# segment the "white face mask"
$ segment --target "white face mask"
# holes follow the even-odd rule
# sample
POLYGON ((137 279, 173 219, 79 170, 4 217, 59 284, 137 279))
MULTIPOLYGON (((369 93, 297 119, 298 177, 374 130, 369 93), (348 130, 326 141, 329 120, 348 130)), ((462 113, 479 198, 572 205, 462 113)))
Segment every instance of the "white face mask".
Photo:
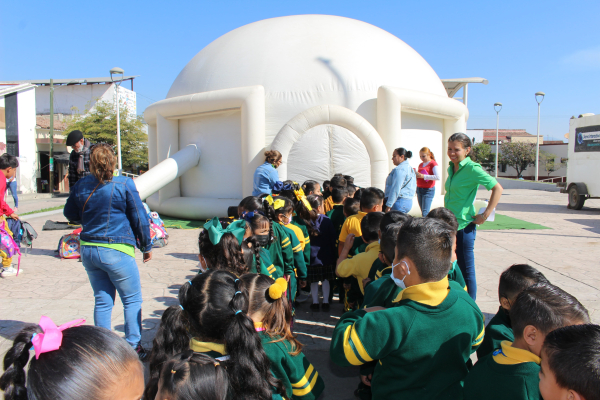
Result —
POLYGON ((291 223, 293 218, 293 217, 291 214, 290 216, 287 220, 287 221, 284 222, 284 225, 287 225, 291 223))
MULTIPOLYGON (((200 273, 205 273, 208 269, 209 268, 204 269, 203 265, 202 267, 202 262, 199 262, 198 266, 200 271, 200 273)), ((202 259, 204 260, 205 265, 207 265, 207 263, 204 257, 202 255, 202 259)))
POLYGON ((391 278, 397 286, 403 289, 407 289, 406 288, 404 281, 406 277, 406 276, 410 275, 410 270, 408 265, 405 261, 401 261, 401 262, 392 265, 392 272, 390 276, 391 278), (398 264, 402 263, 406 266, 407 270, 407 273, 403 279, 399 279, 394 276, 394 274, 395 266, 400 265, 398 264))

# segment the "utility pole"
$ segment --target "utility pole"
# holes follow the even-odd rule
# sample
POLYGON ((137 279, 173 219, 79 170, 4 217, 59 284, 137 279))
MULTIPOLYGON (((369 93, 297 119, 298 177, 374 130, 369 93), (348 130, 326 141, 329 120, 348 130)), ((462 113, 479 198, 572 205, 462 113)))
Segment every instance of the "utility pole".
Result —
POLYGON ((49 142, 50 146, 49 155, 49 192, 52 198, 54 195, 54 189, 53 191, 54 183, 54 166, 53 149, 54 111, 54 104, 53 106, 54 98, 54 94, 53 79, 50 79, 50 123, 49 142))

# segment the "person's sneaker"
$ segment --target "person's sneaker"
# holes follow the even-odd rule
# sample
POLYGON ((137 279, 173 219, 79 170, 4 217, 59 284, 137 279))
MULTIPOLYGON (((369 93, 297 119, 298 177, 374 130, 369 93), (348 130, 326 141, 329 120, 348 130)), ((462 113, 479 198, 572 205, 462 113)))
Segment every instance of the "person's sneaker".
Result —
POLYGON ((140 345, 139 343, 135 349, 141 362, 145 362, 148 356, 148 355, 147 351, 143 348, 141 344, 140 345))
POLYGON ((2 269, 1 275, 4 277, 17 275, 17 271, 19 274, 23 273, 23 269, 22 268, 18 269, 12 266, 11 267, 5 268, 2 269))
POLYGON ((330 310, 330 306, 329 303, 323 303, 322 306, 322 311, 328 312, 330 310))
POLYGON ((313 303, 312 305, 311 303, 310 309, 313 310, 319 310, 320 306, 319 307, 319 303, 313 303))

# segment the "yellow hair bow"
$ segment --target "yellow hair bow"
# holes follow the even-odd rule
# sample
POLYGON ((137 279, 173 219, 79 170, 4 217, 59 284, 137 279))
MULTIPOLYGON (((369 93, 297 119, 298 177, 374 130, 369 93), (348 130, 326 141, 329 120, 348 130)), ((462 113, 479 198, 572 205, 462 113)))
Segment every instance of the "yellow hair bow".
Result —
POLYGON ((285 206, 285 201, 282 199, 278 199, 276 200, 275 200, 273 204, 272 204, 275 210, 277 210, 285 206))
POLYGON ((298 188, 300 189, 294 191, 294 193, 298 201, 302 201, 302 202, 308 210, 308 211, 312 211, 312 208, 306 197, 302 188, 298 188))
POLYGON ((269 287, 268 291, 269 297, 274 300, 276 300, 282 297, 283 293, 287 290, 287 281, 283 278, 279 278, 269 287))
POLYGON ((274 200, 272 196, 270 195, 268 195, 265 199, 269 204, 269 205, 273 206, 274 200))

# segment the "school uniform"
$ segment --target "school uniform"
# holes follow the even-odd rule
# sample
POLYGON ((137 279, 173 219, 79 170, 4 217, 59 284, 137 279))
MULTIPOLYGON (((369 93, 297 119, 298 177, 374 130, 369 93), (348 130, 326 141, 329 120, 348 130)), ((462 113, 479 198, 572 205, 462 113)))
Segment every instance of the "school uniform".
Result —
POLYGON ((364 253, 357 254, 357 255, 350 259, 346 259, 337 266, 337 272, 340 277, 347 277, 354 276, 357 280, 362 294, 364 294, 363 279, 367 278, 372 265, 377 258, 380 250, 380 245, 378 242, 374 242, 367 245, 364 253))
POLYGON ((394 301, 398 296, 402 289, 391 279, 390 274, 386 274, 381 278, 369 284, 365 289, 365 293, 364 300, 362 304, 362 308, 366 308, 378 306, 388 308, 395 306, 394 301))
POLYGON ((265 247, 270 253, 273 264, 276 269, 278 275, 282 277, 289 274, 291 270, 293 273, 294 263, 294 257, 291 244, 291 240, 284 230, 283 226, 278 223, 273 223, 272 227, 275 238, 274 241, 265 247))
POLYGON ((332 210, 334 206, 333 200, 332 197, 330 197, 324 200, 324 209, 325 213, 326 213, 332 210))
POLYGON ((310 256, 311 252, 310 247, 310 237, 306 225, 302 219, 298 217, 293 217, 292 224, 300 229, 304 237, 303 253, 304 255, 305 263, 307 266, 310 265, 310 256))
POLYGON ((330 219, 325 215, 320 214, 313 223, 313 227, 320 234, 312 237, 311 246, 311 257, 310 266, 308 270, 308 281, 312 283, 325 280, 332 281, 336 278, 335 272, 336 256, 334 227, 330 219))
POLYGON ((274 279, 281 277, 277 272, 277 270, 274 266, 271 260, 269 251, 261 247, 260 250, 260 266, 257 270, 256 263, 256 259, 254 256, 252 266, 250 269, 250 273, 258 273, 269 276, 274 279))
MULTIPOLYGON (((337 364, 343 366, 355 366, 378 360, 371 380, 373 400, 404 399, 462 399, 462 382, 468 374, 467 361, 483 339, 484 332, 483 315, 477 305, 460 286, 444 277, 441 281, 415 285, 401 291, 397 300, 398 306, 385 310, 367 313, 363 310, 343 314, 333 333, 330 349, 331 358, 337 364)), ((489 385, 487 391, 496 386, 489 385)))
POLYGON ((472 400, 484 398, 488 400, 504 399, 519 400, 541 400, 539 388, 540 357, 526 350, 514 348, 509 341, 503 341, 499 349, 479 360, 471 370, 464 383, 464 400, 472 400))
POLYGON ((334 226, 336 237, 336 247, 339 243, 339 237, 344 223, 346 219, 344 212, 344 208, 343 204, 338 205, 334 205, 332 210, 326 213, 327 217, 329 217, 332 222, 334 226))
MULTIPOLYGON (((464 278, 460 269, 458 265, 458 261, 454 261, 449 271, 448 276, 450 280, 456 282, 460 285, 466 290, 467 290, 466 284, 464 278)), ((479 347, 481 348, 484 345, 482 344, 483 345, 479 347)))
POLYGON ((383 263, 378 257, 374 262, 367 277, 371 279, 371 283, 377 280, 383 276, 391 274, 392 267, 383 263))
POLYGON ((500 306, 496 315, 491 319, 486 328, 484 340, 477 351, 478 360, 500 348, 503 341, 514 342, 514 335, 509 316, 504 308, 500 306))
POLYGON ((255 323, 255 326, 261 339, 264 351, 269 359, 271 371, 276 378, 281 380, 286 389, 288 399, 297 399, 310 400, 318 398, 323 391, 325 386, 322 378, 311 363, 308 361, 302 352, 294 356, 291 355, 292 350, 292 346, 290 342, 286 340, 281 340, 277 341, 280 337, 272 337, 262 330, 262 323, 255 323))
MULTIPOLYGON (((197 353, 202 353, 207 355, 219 361, 225 361, 229 359, 226 349, 224 344, 221 344, 209 342, 203 342, 196 339, 192 338, 190 342, 190 349, 197 353)), ((282 396, 276 393, 272 393, 272 400, 283 400, 282 396)))
POLYGON ((362 236, 361 223, 362 219, 367 213, 360 211, 358 213, 349 217, 345 220, 340 233, 339 238, 339 242, 345 242, 348 234, 352 234, 356 237, 362 236))
POLYGON ((278 225, 283 228, 283 232, 289 240, 293 256, 293 263, 289 269, 285 270, 285 274, 289 276, 289 286, 288 297, 292 302, 295 300, 297 287, 297 279, 305 280, 307 276, 307 270, 304 258, 302 247, 296 235, 293 230, 279 223, 278 225))

